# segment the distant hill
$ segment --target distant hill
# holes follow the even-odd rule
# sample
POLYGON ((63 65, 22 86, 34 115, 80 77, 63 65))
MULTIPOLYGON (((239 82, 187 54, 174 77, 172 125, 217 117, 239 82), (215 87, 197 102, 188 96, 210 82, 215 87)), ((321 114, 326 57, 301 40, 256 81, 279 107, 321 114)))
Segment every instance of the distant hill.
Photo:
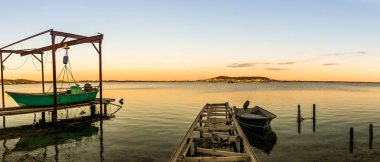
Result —
POLYGON ((278 81, 276 80, 265 77, 255 76, 247 76, 237 77, 221 76, 217 76, 219 77, 209 78, 211 79, 200 80, 198 81, 213 82, 226 82, 230 83, 247 82, 265 82, 278 81))
POLYGON ((40 81, 36 81, 24 79, 4 79, 4 84, 30 84, 41 83, 40 81))

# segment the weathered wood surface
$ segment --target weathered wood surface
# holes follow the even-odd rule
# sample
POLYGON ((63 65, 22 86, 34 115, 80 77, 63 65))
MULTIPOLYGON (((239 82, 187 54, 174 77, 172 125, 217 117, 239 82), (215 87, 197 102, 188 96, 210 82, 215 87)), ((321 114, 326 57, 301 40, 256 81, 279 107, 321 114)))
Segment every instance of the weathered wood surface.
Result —
POLYGON ((206 104, 199 113, 190 127, 179 146, 173 154, 169 162, 203 162, 210 161, 208 162, 229 161, 244 161, 259 162, 243 131, 236 119, 231 107, 230 107, 228 103, 220 103, 216 104, 206 104))
MULTIPOLYGON (((9 107, 7 108, 0 108, 0 116, 21 115, 20 114, 36 113, 39 112, 53 111, 53 107, 39 107, 41 108, 35 107, 9 107)), ((100 100, 98 99, 93 100, 95 101, 91 101, 83 103, 74 104, 64 105, 58 106, 58 110, 66 109, 75 108, 92 105, 95 104, 100 104, 100 100)), ((115 101, 115 99, 109 98, 103 98, 103 104, 107 104, 115 101)))

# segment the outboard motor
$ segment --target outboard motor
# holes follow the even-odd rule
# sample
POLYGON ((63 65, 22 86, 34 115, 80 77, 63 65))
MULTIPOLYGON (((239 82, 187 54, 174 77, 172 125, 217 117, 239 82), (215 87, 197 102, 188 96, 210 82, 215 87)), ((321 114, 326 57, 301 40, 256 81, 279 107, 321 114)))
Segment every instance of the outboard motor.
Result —
POLYGON ((88 83, 87 82, 84 86, 85 93, 86 92, 91 92, 93 89, 92 85, 88 83))
POLYGON ((122 106, 124 103, 124 99, 122 97, 119 101, 119 102, 122 106))
POLYGON ((247 109, 250 103, 250 101, 248 100, 244 103, 243 108, 246 109, 247 109))

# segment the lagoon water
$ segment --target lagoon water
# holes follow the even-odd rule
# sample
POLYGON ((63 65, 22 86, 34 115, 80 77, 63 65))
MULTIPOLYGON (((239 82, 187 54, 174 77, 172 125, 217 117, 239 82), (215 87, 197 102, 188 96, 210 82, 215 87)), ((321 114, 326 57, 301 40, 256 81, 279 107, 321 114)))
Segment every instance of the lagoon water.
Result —
MULTIPOLYGON (((104 96, 117 99, 124 98, 125 102, 123 108, 119 110, 111 120, 100 121, 56 135, 54 139, 60 142, 46 142, 46 139, 50 139, 52 135, 34 137, 32 135, 25 137, 0 140, 0 152, 2 161, 127 161, 145 162, 156 161, 168 161, 172 153, 177 147, 197 114, 206 103, 223 102, 228 101, 231 106, 235 105, 241 107, 245 100, 251 100, 251 106, 258 105, 276 114, 279 117, 272 121, 272 128, 270 146, 266 147, 255 146, 254 150, 262 162, 293 161, 380 161, 380 84, 372 83, 294 83, 290 82, 254 83, 240 83, 236 84, 216 83, 132 83, 104 83, 104 96), (299 133, 296 117, 298 104, 300 103, 303 117, 308 118, 312 116, 312 103, 317 105, 316 129, 313 133, 312 120, 304 120, 301 124, 299 133), (354 127, 354 147, 353 154, 349 152, 349 127, 354 127), (370 122, 374 125, 374 137, 373 148, 369 149, 369 136, 368 131, 370 122)), ((6 127, 14 127, 33 124, 34 120, 33 114, 6 117, 6 127)), ((6 91, 30 92, 41 91, 41 86, 37 84, 26 84, 24 85, 6 85, 6 91)), ((68 114, 71 117, 78 117, 81 111, 89 112, 88 108, 71 109, 68 114)), ((7 107, 16 105, 10 97, 5 96, 7 107)), ((60 118, 65 118, 67 111, 59 111, 60 118)), ((111 106, 109 113, 117 110, 117 106, 111 106)), ((40 114, 36 114, 36 122, 40 118, 40 114)), ((252 135, 253 140, 258 138, 252 135)))

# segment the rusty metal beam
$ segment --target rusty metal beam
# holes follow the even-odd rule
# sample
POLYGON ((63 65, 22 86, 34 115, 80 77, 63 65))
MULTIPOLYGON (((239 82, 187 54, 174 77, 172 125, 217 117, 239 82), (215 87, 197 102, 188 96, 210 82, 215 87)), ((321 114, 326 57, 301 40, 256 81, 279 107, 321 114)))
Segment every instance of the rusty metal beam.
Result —
POLYGON ((44 73, 44 65, 43 58, 43 54, 39 55, 41 56, 41 64, 42 78, 42 92, 45 93, 45 88, 44 73))
MULTIPOLYGON (((34 50, 0 50, 1 53, 8 53, 21 54, 25 52, 29 52, 34 50)), ((42 52, 34 52, 36 53, 32 53, 35 54, 42 54, 42 52)))
POLYGON ((85 36, 83 36, 75 34, 68 33, 56 31, 54 31, 54 35, 56 36, 67 37, 78 39, 83 38, 85 38, 85 36))
MULTIPOLYGON (((1 83, 2 93, 1 91, 2 95, 2 107, 5 108, 5 104, 4 93, 4 85, 3 70, 4 70, 3 65, 3 61, 0 61, 1 76, 1 83)), ((0 51, 0 60, 2 60, 2 55, 3 55, 0 51)))
POLYGON ((52 29, 48 29, 50 30, 47 30, 37 34, 31 36, 16 42, 12 43, 1 48, 0 47, 0 51, 1 49, 5 49, 6 48, 14 45, 19 43, 30 39, 41 35, 49 32, 53 30, 52 29))
POLYGON ((33 54, 31 55, 34 56, 40 63, 41 61, 41 60, 33 54))
POLYGON ((55 53, 57 48, 56 49, 55 38, 54 31, 51 31, 51 40, 52 45, 48 47, 52 48, 52 56, 53 74, 53 85, 54 103, 54 109, 52 115, 52 121, 55 122, 56 122, 58 118, 57 113, 58 100, 57 99, 57 92, 56 69, 56 57, 55 53))
MULTIPOLYGON (((13 53, 10 53, 4 60, 1 60, 3 64, 13 53)), ((1 52, 0 51, 0 53, 1 53, 1 52)))
MULTIPOLYGON (((85 43, 89 43, 99 41, 103 39, 103 35, 97 35, 95 36, 87 37, 75 40, 65 42, 62 44, 54 44, 55 48, 54 49, 62 48, 66 43, 69 46, 71 46, 85 43)), ((49 51, 53 49, 52 46, 52 45, 44 47, 35 50, 29 51, 22 53, 21 52, 21 57, 22 56, 34 53, 39 52, 49 51)))

